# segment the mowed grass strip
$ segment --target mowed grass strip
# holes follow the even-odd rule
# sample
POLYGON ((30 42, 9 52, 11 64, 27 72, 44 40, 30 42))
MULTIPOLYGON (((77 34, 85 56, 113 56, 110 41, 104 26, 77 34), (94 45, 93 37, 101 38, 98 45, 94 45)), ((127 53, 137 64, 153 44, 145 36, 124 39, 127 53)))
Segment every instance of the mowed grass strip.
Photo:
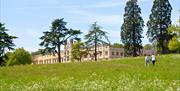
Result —
POLYGON ((129 58, 113 59, 108 61, 90 62, 75 63, 59 64, 32 65, 19 66, 7 67, 0 67, 0 90, 38 90, 49 90, 82 91, 115 91, 113 90, 119 91, 123 90, 132 91, 136 91, 150 90, 148 91, 156 90, 160 91, 169 90, 180 90, 180 54, 171 54, 169 55, 162 55, 157 57, 157 63, 154 67, 151 63, 148 67, 145 67, 144 57, 129 58))

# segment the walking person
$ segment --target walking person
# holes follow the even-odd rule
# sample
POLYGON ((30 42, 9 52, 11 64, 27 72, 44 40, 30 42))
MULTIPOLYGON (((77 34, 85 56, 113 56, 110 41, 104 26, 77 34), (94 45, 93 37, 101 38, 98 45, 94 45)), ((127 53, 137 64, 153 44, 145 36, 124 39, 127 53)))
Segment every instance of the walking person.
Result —
POLYGON ((145 53, 145 66, 149 66, 149 64, 150 60, 149 55, 146 55, 145 53))
POLYGON ((156 59, 155 55, 153 53, 152 56, 152 61, 153 67, 155 65, 156 59))

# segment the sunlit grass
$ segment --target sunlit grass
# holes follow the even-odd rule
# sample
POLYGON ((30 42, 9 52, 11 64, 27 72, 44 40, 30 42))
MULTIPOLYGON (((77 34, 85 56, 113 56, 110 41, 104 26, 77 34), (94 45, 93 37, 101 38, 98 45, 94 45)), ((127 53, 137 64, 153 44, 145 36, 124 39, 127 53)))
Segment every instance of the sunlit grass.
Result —
POLYGON ((112 59, 111 61, 93 62, 74 63, 62 64, 35 65, 18 66, 10 67, 0 67, 0 91, 8 90, 15 91, 15 90, 28 91, 32 91, 47 90, 51 91, 53 90, 64 91, 62 90, 69 91, 125 91, 166 91, 164 90, 171 91, 180 91, 180 55, 176 54, 172 54, 170 55, 166 55, 158 56, 157 60, 157 64, 154 66, 150 65, 149 67, 145 67, 144 58, 142 57, 132 58, 112 59))

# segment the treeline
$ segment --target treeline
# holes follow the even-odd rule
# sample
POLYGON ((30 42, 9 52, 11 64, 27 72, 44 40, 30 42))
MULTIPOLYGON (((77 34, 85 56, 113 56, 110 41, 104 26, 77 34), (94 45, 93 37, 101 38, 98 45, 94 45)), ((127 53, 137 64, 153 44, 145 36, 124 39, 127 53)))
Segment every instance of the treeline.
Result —
MULTIPOLYGON (((66 44, 68 39, 72 39, 77 41, 73 46, 72 52, 73 56, 72 55, 73 59, 81 61, 82 56, 87 55, 89 50, 90 51, 94 51, 94 57, 97 62, 97 53, 98 55, 97 46, 100 45, 109 45, 118 48, 124 48, 126 57, 127 56, 138 56, 138 55, 143 47, 142 44, 142 40, 141 40, 144 36, 142 35, 143 31, 143 27, 145 26, 143 19, 141 16, 141 9, 138 5, 136 0, 128 0, 125 7, 124 20, 124 21, 121 27, 121 40, 123 44, 119 44, 115 43, 116 44, 111 45, 107 35, 108 33, 102 30, 102 26, 101 28, 96 22, 92 24, 88 33, 84 36, 85 40, 83 43, 79 37, 79 35, 83 33, 79 30, 75 30, 70 28, 66 28, 67 22, 64 21, 64 18, 59 19, 55 19, 51 24, 50 30, 48 31, 43 32, 43 36, 39 37, 42 41, 39 45, 43 47, 31 55, 42 54, 58 54, 58 59, 60 63, 61 61, 61 47, 66 44), (93 46, 94 50, 90 50, 93 46), (82 50, 79 49, 84 49, 82 50)), ((152 44, 145 45, 144 48, 147 49, 153 49, 157 51, 157 53, 175 53, 180 52, 180 26, 178 25, 172 25, 171 22, 171 14, 172 8, 168 0, 154 0, 154 3, 152 7, 148 22, 147 23, 148 30, 146 34, 149 40, 152 44)), ((28 52, 22 48, 17 49, 13 52, 8 52, 6 51, 13 50, 14 50, 14 45, 13 40, 17 38, 16 36, 12 36, 7 33, 8 29, 6 29, 3 23, 0 23, 0 65, 5 65, 26 64, 30 64, 32 60, 32 58, 29 52, 28 52)), ((179 22, 180 24, 180 20, 179 18, 179 22)))

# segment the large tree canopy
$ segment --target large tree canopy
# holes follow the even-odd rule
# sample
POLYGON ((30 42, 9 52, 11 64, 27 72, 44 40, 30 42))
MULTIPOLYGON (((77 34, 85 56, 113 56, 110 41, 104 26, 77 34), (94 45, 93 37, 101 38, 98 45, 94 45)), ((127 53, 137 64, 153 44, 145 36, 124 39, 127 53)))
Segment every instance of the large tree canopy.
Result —
POLYGON ((108 32, 106 32, 102 30, 101 31, 101 27, 97 25, 96 21, 94 24, 93 23, 90 29, 90 30, 86 36, 85 34, 85 38, 86 42, 85 41, 86 45, 87 45, 91 47, 94 47, 94 53, 95 61, 97 61, 97 46, 99 45, 108 44, 109 46, 110 42, 108 38, 107 33, 108 32))
POLYGON ((11 50, 15 49, 13 47, 16 45, 13 43, 13 39, 17 38, 18 37, 12 36, 7 33, 8 29, 5 28, 3 23, 0 22, 0 66, 4 60, 3 61, 3 56, 6 50, 9 49, 7 50, 11 50))
POLYGON ((50 31, 43 32, 44 34, 40 39, 43 41, 40 44, 40 46, 44 46, 45 47, 44 52, 53 53, 53 54, 56 53, 58 54, 58 61, 61 62, 61 53, 60 55, 61 45, 62 45, 70 38, 74 39, 78 39, 77 36, 77 35, 81 33, 80 30, 67 29, 66 26, 67 22, 64 21, 64 18, 60 19, 56 19, 52 22, 51 29, 50 31))
POLYGON ((147 23, 148 28, 147 35, 148 39, 149 37, 150 42, 157 42, 154 44, 156 44, 158 52, 165 53, 167 53, 168 49, 167 46, 169 39, 173 38, 168 34, 168 33, 167 29, 171 23, 171 14, 172 8, 168 0, 154 0, 154 2, 151 12, 149 19, 149 21, 147 23))
POLYGON ((126 4, 124 18, 124 22, 121 27, 121 38, 122 42, 124 45, 125 51, 125 55, 128 56, 137 56, 139 51, 140 54, 140 50, 142 47, 142 42, 141 38, 143 38, 142 34, 143 32, 144 22, 141 16, 140 17, 141 11, 141 10, 139 6, 137 4, 137 0, 128 0, 126 4))

